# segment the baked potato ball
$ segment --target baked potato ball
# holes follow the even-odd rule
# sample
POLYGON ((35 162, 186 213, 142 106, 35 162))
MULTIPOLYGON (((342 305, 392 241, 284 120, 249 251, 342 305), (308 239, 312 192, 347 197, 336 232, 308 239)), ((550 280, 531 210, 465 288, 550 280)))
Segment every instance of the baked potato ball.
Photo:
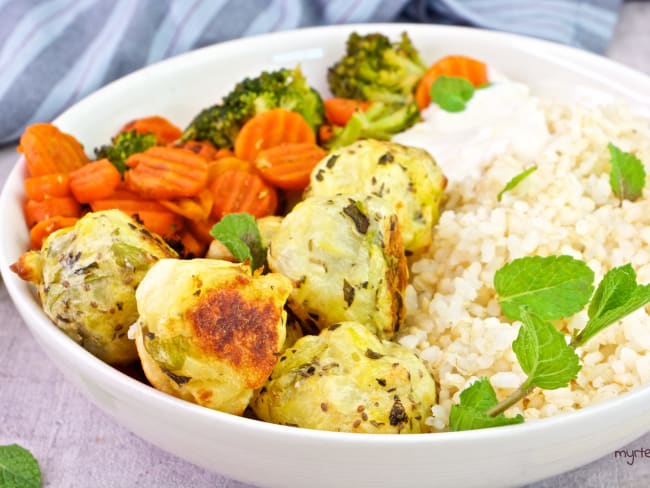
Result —
POLYGON ((429 246, 432 241, 432 229, 439 217, 439 206, 447 181, 441 170, 429 153, 423 149, 405 146, 393 142, 365 139, 332 152, 318 164, 312 172, 310 184, 305 193, 305 197, 357 193, 371 194, 385 199, 392 203, 398 216, 405 249, 410 252, 418 252, 429 246))
POLYGON ((87 214, 78 220, 74 226, 58 230, 46 238, 40 251, 28 251, 11 267, 23 278, 35 284, 45 313, 60 329, 94 355, 111 364, 125 364, 137 360, 137 352, 134 344, 127 336, 128 329, 138 317, 135 294, 136 288, 151 266, 160 259, 177 257, 176 253, 159 237, 152 234, 126 214, 118 210, 109 210, 87 214))
POLYGON ((291 281, 279 274, 252 275, 249 266, 215 259, 194 259, 190 260, 161 260, 152 267, 137 289, 136 296, 139 315, 134 334, 144 373, 154 387, 177 397, 220 411, 241 415, 247 406, 255 390, 265 382, 276 363, 285 339, 285 326, 286 314, 283 308, 291 289, 291 281))
POLYGON ((268 262, 270 269, 291 279, 295 285, 287 305, 307 330, 319 330, 341 321, 358 321, 383 338, 391 338, 401 325, 404 314, 403 296, 407 282, 407 265, 396 215, 392 206, 386 201, 373 195, 339 195, 311 197, 298 204, 283 220, 279 228, 272 236, 268 254, 268 262))
POLYGON ((257 416, 262 420, 274 423, 320 430, 372 433, 415 433, 431 431, 425 422, 436 400, 436 388, 434 380, 424 364, 412 351, 399 344, 379 339, 360 323, 344 322, 325 329, 317 336, 304 336, 281 356, 268 381, 254 396, 251 406, 257 416))

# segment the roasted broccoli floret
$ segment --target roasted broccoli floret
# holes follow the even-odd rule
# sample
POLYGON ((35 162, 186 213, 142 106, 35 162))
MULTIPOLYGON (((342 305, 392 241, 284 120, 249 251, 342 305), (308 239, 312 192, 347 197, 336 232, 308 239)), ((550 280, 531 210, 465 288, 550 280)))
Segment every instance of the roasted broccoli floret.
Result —
POLYGON ((231 92, 219 103, 205 109, 199 113, 185 130, 181 140, 209 140, 218 147, 232 147, 236 136, 245 122, 256 114, 275 108, 283 108, 300 113, 315 130, 324 122, 324 108, 322 100, 318 92, 309 86, 299 67, 292 69, 282 69, 275 71, 261 73, 258 77, 245 79, 237 84, 231 92))
POLYGON ((356 111, 344 127, 333 127, 333 137, 325 143, 328 149, 335 149, 349 145, 360 139, 369 139, 388 140, 395 134, 403 131, 412 126, 419 118, 419 109, 414 102, 406 104, 388 104, 380 102, 374 102, 364 111, 356 111))
POLYGON ((144 134, 137 133, 136 131, 127 131, 119 134, 114 138, 111 145, 104 145, 94 150, 97 159, 107 158, 122 174, 127 168, 125 161, 130 155, 144 151, 150 147, 155 146, 157 142, 155 135, 150 133, 144 134))
POLYGON ((392 43, 385 35, 374 33, 363 35, 353 33, 348 37, 346 54, 328 70, 328 84, 334 96, 389 103, 408 103, 413 100, 413 93, 419 80, 425 72, 426 66, 406 33, 403 33, 399 42, 392 43))

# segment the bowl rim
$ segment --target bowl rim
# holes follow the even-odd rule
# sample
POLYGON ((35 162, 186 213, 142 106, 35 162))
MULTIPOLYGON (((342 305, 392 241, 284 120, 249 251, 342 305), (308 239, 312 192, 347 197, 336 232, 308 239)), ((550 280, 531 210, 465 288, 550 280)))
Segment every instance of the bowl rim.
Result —
MULTIPOLYGON (((20 280, 9 268, 13 260, 8 254, 4 240, 0 240, 0 271, 10 298, 32 334, 40 340, 47 341, 78 362, 78 366, 91 368, 103 379, 102 383, 133 398, 140 398, 214 422, 224 422, 238 429, 281 436, 291 439, 307 439, 315 442, 332 441, 363 445, 425 445, 473 440, 498 440, 508 436, 527 435, 535 431, 562 428, 569 422, 580 421, 595 422, 604 412, 637 402, 650 403, 650 384, 638 386, 627 392, 576 410, 537 420, 528 420, 522 424, 466 431, 415 434, 394 436, 359 433, 334 432, 291 427, 238 416, 206 408, 164 393, 101 361, 69 338, 51 322, 42 310, 30 285, 20 280), (27 320, 26 314, 39 319, 33 321, 27 320)), ((474 37, 478 40, 486 38, 516 45, 521 48, 542 50, 541 56, 551 58, 560 53, 565 64, 573 64, 577 59, 582 62, 581 68, 593 75, 595 67, 606 66, 622 73, 621 78, 650 87, 650 77, 634 69, 607 58, 572 47, 549 41, 508 33, 490 31, 469 27, 407 23, 369 23, 311 27, 256 35, 203 47, 149 65, 112 82, 90 94, 55 118, 53 124, 65 122, 71 113, 81 110, 91 101, 105 97, 107 93, 129 84, 132 79, 147 74, 163 75, 167 72, 204 59, 223 49, 238 50, 264 41, 283 40, 296 35, 319 36, 334 32, 368 31, 375 30, 391 35, 403 31, 454 33, 465 36, 474 37)), ((10 191, 13 181, 25 175, 24 159, 19 157, 3 186, 0 198, 0 209, 4 209, 17 192, 10 191)), ((632 91, 635 98, 640 94, 632 91)))

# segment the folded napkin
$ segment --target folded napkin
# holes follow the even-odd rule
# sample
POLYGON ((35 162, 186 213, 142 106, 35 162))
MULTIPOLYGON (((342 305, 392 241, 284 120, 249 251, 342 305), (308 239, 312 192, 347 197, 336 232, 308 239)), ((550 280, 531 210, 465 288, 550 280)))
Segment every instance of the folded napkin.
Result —
POLYGON ((0 0, 0 144, 15 142, 28 124, 51 120, 69 106, 106 83, 153 62, 199 47, 250 35, 316 25, 396 21, 459 24, 513 32, 552 40, 599 52, 606 50, 623 0, 271 0, 0 0))

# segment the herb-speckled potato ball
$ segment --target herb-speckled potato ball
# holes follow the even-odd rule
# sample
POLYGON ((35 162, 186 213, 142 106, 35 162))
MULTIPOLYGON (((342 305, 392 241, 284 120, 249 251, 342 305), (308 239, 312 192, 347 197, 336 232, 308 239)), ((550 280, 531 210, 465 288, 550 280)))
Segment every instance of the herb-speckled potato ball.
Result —
POLYGON ((380 197, 359 195, 311 197, 298 204, 284 219, 272 237, 268 254, 268 262, 271 269, 290 278, 295 284, 287 305, 308 331, 316 331, 342 321, 358 321, 383 338, 391 338, 401 325, 404 315, 404 303, 403 296, 407 282, 407 265, 396 215, 391 205, 380 197))
POLYGON ((316 166, 312 173, 309 187, 304 196, 329 196, 341 194, 361 193, 374 195, 385 199, 392 203, 398 216, 405 249, 411 252, 423 251, 432 241, 432 229, 439 219, 439 206, 447 181, 441 170, 429 153, 422 149, 404 146, 393 142, 367 139, 355 143, 332 152, 316 166))
POLYGON ((252 275, 249 266, 213 259, 162 260, 152 267, 138 288, 136 295, 140 316, 135 327, 135 339, 145 374, 153 386, 174 396, 220 411, 241 415, 247 406, 255 390, 265 382, 277 362, 286 334, 284 305, 291 290, 291 282, 279 274, 252 275))
POLYGON ((425 421, 436 401, 436 388, 434 380, 424 364, 412 351, 396 343, 380 340, 361 324, 353 322, 344 322, 324 330, 317 336, 304 336, 281 356, 269 380, 256 394, 251 405, 257 416, 264 421, 280 424, 320 430, 372 433, 417 433, 430 431, 425 421))
POLYGON ((53 322, 69 336, 97 357, 111 364, 126 364, 138 358, 134 342, 127 337, 128 329, 138 317, 135 294, 136 288, 151 266, 160 259, 177 257, 176 253, 159 237, 154 235, 119 209, 88 213, 73 226, 58 230, 46 238, 40 251, 31 251, 24 254, 14 266, 20 277, 34 283, 37 287, 44 311, 53 322))

